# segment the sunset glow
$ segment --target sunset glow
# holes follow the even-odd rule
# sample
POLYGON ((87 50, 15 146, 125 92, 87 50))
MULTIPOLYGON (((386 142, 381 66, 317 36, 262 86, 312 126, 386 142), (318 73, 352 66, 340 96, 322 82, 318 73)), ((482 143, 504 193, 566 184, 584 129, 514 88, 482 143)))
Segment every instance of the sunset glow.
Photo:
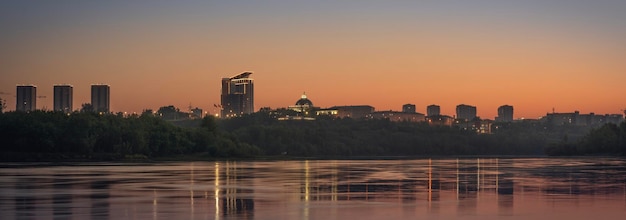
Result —
POLYGON ((172 105, 186 111, 189 105, 201 108, 212 115, 219 113, 213 104, 220 104, 220 80, 249 70, 255 82, 255 110, 264 107, 279 108, 293 105, 304 92, 316 106, 329 107, 336 105, 372 105, 378 110, 400 110, 403 104, 414 103, 418 112, 425 113, 427 104, 441 105, 441 114, 454 115, 456 104, 476 105, 479 117, 493 119, 499 106, 507 104, 515 107, 515 118, 538 118, 551 111, 606 114, 621 113, 626 107, 626 21, 626 1, 450 1, 289 1, 283 0, 245 1, 148 1, 143 3, 122 1, 3 1, 0 5, 0 94, 10 111, 15 109, 15 85, 20 84, 37 84, 37 109, 52 109, 53 84, 74 85, 74 109, 90 102, 90 84, 110 84, 111 112, 136 112, 172 105))

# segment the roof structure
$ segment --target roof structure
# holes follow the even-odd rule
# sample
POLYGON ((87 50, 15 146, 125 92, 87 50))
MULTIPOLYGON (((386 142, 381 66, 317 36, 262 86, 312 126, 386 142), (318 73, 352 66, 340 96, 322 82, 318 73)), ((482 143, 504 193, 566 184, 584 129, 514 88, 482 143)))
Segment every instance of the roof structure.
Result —
POLYGON ((244 72, 240 74, 232 77, 229 79, 236 79, 247 78, 253 73, 251 72, 244 72))

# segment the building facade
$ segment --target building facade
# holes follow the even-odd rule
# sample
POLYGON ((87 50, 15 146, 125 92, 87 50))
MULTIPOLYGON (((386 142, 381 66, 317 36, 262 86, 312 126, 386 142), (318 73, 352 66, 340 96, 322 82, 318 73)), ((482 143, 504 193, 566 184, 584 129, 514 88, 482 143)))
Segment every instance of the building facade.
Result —
POLYGON ((320 109, 316 111, 316 115, 327 115, 340 118, 355 118, 353 119, 365 118, 369 115, 375 111, 374 107, 367 105, 356 105, 352 106, 334 106, 330 108, 326 109, 320 109))
POLYGON ((16 88, 16 111, 23 111, 27 112, 36 110, 37 91, 37 87, 34 85, 18 85, 16 88))
POLYGON ((95 112, 102 113, 109 113, 110 111, 110 86, 105 84, 97 84, 95 85, 91 85, 91 104, 95 112))
POLYGON ((53 104, 53 110, 62 112, 69 113, 73 111, 73 86, 69 85, 54 85, 53 90, 54 97, 53 104))
POLYGON ((585 126, 598 127, 604 125, 602 124, 611 123, 618 124, 624 121, 624 117, 620 114, 597 114, 593 113, 587 114, 582 114, 578 111, 567 113, 548 113, 545 117, 541 118, 549 125, 554 126, 585 126))
POLYGON ((463 120, 470 121, 477 117, 477 110, 475 106, 466 105, 464 104, 460 104, 462 105, 457 105, 456 110, 456 118, 460 120, 463 120))
POLYGON ((314 114, 316 109, 311 100, 307 98, 306 94, 304 92, 300 99, 296 101, 294 105, 288 107, 288 109, 294 111, 298 113, 302 116, 309 116, 314 114))
POLYGON ((377 112, 373 112, 369 114, 367 118, 376 119, 387 119, 390 121, 399 122, 403 121, 410 122, 421 122, 425 121, 425 115, 420 113, 412 112, 413 113, 409 112, 383 111, 379 111, 377 112))
POLYGON ((452 126, 454 123, 454 118, 446 115, 434 115, 432 116, 427 116, 425 119, 428 124, 432 126, 452 126))
POLYGON ((413 104, 406 104, 402 106, 402 112, 409 113, 416 113, 416 106, 413 104))
POLYGON ((254 80, 248 77, 253 73, 249 72, 245 72, 229 78, 222 78, 221 103, 221 117, 224 118, 240 116, 241 115, 254 113, 254 80))
POLYGON ((513 120, 513 115, 514 111, 513 106, 507 105, 503 105, 498 108, 498 115, 495 120, 497 122, 512 122, 513 120))
POLYGON ((430 105, 428 106, 427 107, 427 116, 436 116, 440 115, 440 106, 436 105, 430 105))

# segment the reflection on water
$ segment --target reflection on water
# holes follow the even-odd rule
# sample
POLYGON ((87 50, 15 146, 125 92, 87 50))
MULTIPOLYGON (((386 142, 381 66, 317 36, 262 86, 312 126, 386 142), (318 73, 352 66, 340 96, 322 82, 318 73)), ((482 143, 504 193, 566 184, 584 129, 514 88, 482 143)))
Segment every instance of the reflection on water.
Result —
POLYGON ((49 164, 0 164, 0 216, 4 219, 33 219, 43 218, 66 219, 318 219, 406 219, 423 218, 444 219, 463 218, 486 219, 552 219, 557 218, 580 219, 598 218, 603 219, 621 219, 626 212, 626 161, 618 158, 554 159, 508 159, 489 158, 483 159, 359 160, 338 160, 238 162, 231 161, 140 164, 101 163, 53 165, 49 164))

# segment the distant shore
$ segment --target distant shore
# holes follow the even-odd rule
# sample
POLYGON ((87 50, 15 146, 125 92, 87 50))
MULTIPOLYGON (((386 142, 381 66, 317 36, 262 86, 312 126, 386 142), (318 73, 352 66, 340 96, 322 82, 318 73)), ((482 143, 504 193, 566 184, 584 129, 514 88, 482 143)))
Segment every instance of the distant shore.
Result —
POLYGON ((382 159, 470 157, 534 157, 557 156, 617 156, 626 155, 626 122, 619 125, 609 123, 597 128, 567 127, 551 127, 533 122, 497 123, 493 133, 483 134, 453 126, 432 126, 426 123, 406 122, 394 122, 383 119, 320 118, 312 121, 279 121, 267 114, 259 113, 228 119, 219 119, 209 116, 178 126, 151 114, 129 117, 114 115, 101 115, 88 112, 68 113, 36 111, 32 112, 13 112, 0 114, 0 161, 22 161, 26 162, 53 161, 186 161, 292 159, 382 159))

